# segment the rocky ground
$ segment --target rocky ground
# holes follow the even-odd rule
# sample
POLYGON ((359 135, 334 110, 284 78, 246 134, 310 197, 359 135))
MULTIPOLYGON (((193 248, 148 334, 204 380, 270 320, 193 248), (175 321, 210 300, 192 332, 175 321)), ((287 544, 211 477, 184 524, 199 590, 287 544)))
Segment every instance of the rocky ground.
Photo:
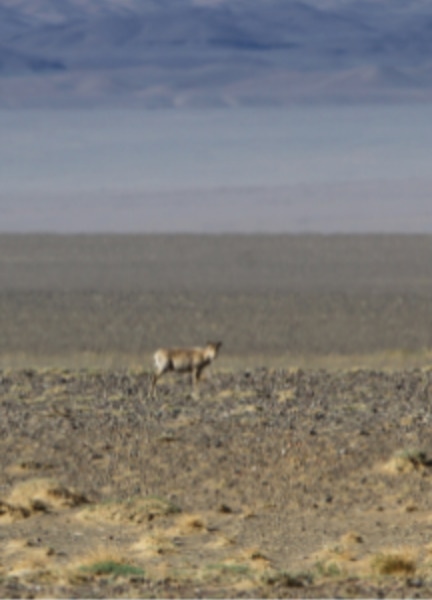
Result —
POLYGON ((192 398, 188 377, 168 376, 161 380, 156 399, 147 398, 149 375, 146 370, 89 370, 45 369, 3 370, 0 374, 0 597, 432 597, 432 412, 430 407, 432 372, 429 368, 393 371, 356 369, 330 370, 256 368, 220 371, 215 363, 202 384, 199 398, 192 398))
POLYGON ((430 408, 432 377, 432 236, 375 235, 179 236, 94 236, 0 235, 0 597, 432 597, 432 412, 430 408), (151 353, 159 346, 204 344, 207 340, 223 340, 222 352, 202 383, 199 399, 192 397, 188 377, 166 376, 160 381, 157 398, 147 399, 151 353))

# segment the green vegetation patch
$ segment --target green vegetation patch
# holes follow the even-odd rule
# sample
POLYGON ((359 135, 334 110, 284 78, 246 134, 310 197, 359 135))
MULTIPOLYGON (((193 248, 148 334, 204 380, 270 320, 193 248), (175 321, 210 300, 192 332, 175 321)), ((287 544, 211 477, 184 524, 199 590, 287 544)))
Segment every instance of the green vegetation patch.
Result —
POLYGON ((240 577, 252 577, 253 574, 249 565, 243 564, 218 563, 214 564, 210 564, 206 566, 206 571, 209 573, 213 573, 218 576, 231 577, 235 578, 240 577))
POLYGON ((83 572, 98 576, 110 576, 115 578, 120 577, 144 576, 146 572, 141 568, 130 564, 109 560, 104 561, 100 561, 80 568, 83 572))
POLYGON ((320 561, 315 564, 315 568, 319 576, 327 578, 335 578, 339 577, 343 575, 343 570, 339 565, 334 562, 326 562, 320 561))

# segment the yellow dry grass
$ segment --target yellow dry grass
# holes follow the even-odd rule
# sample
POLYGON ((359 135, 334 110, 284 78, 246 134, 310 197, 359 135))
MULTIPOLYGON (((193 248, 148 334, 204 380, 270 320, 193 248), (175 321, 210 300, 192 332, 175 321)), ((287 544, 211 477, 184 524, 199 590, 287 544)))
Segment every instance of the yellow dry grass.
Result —
POLYGON ((236 543, 235 539, 226 535, 222 534, 217 534, 208 542, 205 547, 211 550, 219 550, 223 549, 232 548, 236 543))
POLYGON ((208 525, 206 517, 204 515, 197 513, 184 513, 177 517, 171 527, 167 530, 167 534, 173 536, 171 537, 193 535, 206 533, 208 530, 208 525))
POLYGON ((173 537, 163 530, 156 530, 144 535, 136 542, 131 546, 131 550, 139 556, 143 558, 160 558, 171 554, 178 553, 178 548, 174 542, 173 537))
POLYGON ((101 545, 86 552, 76 557, 70 565, 70 569, 84 568, 92 565, 96 563, 112 562, 119 563, 119 564, 128 562, 128 558, 118 547, 113 545, 108 547, 105 545, 101 545))
POLYGON ((238 553, 238 560, 243 564, 247 564, 254 573, 261 573, 267 571, 271 565, 271 562, 267 555, 257 546, 241 548, 238 553))
POLYGON ((34 478, 18 483, 13 489, 8 499, 11 504, 32 509, 39 503, 45 504, 47 508, 69 508, 81 505, 88 502, 84 495, 63 485, 55 479, 45 478, 34 478))
MULTIPOLYGON (((229 353, 228 348, 218 359, 218 364, 212 367, 213 373, 243 369, 248 369, 256 367, 283 368, 294 371, 299 368, 326 369, 331 371, 338 370, 351 370, 369 368, 385 370, 389 369, 422 368, 429 368, 432 364, 432 351, 426 348, 413 351, 400 349, 386 350, 361 354, 295 354, 291 353, 270 355, 266 354, 234 355, 229 353)), ((6 352, 2 354, 2 367, 5 371, 31 367, 50 370, 79 369, 126 369, 132 374, 149 374, 152 367, 152 353, 144 352, 129 353, 123 352, 79 352, 71 351, 63 354, 38 354, 22 352, 6 352)))
POLYGON ((13 566, 8 572, 8 576, 21 577, 43 571, 51 570, 53 562, 51 556, 50 549, 38 548, 24 554, 14 559, 13 566))
MULTIPOLYGON (((257 547, 238 547, 235 540, 208 525, 211 515, 196 513, 188 513, 172 516, 169 523, 165 523, 159 527, 154 527, 139 538, 130 548, 133 555, 145 562, 147 571, 150 577, 160 577, 161 573, 173 580, 203 583, 227 581, 248 590, 250 582, 255 580, 270 568, 270 559, 257 547), (190 557, 195 556, 199 545, 200 561, 190 557)), ((214 519, 219 515, 213 514, 214 519)))
POLYGON ((29 509, 22 507, 13 505, 7 502, 0 500, 0 522, 5 523, 12 523, 19 520, 27 518, 31 515, 31 511, 29 509))
POLYGON ((295 389, 291 388, 290 388, 279 391, 277 395, 278 402, 282 403, 292 401, 295 397, 295 393, 296 393, 295 389))
POLYGON ((417 569, 418 552, 414 548, 398 549, 385 549, 369 557, 369 564, 371 569, 374 574, 379 575, 407 576, 415 573, 417 569))
POLYGON ((165 516, 176 513, 179 509, 170 502, 158 497, 133 497, 123 501, 115 501, 115 500, 89 506, 85 508, 77 514, 77 518, 84 520, 132 523, 139 524, 148 522, 152 520, 156 517, 165 516))
POLYGON ((348 547, 353 545, 362 544, 364 540, 362 536, 357 532, 353 531, 349 531, 347 532, 341 536, 340 541, 343 546, 348 546, 348 547))
POLYGON ((34 545, 24 538, 17 538, 6 541, 2 547, 2 552, 4 573, 8 576, 19 577, 24 577, 50 573, 52 578, 52 573, 56 570, 55 561, 55 552, 51 547, 38 544, 34 545))
POLYGON ((9 495, 5 500, 0 500, 0 519, 4 522, 11 522, 25 518, 27 518, 36 513, 47 512, 79 506, 88 502, 87 498, 82 494, 72 489, 66 487, 56 480, 47 478, 34 478, 17 483, 9 495))
POLYGON ((363 537, 355 532, 348 532, 340 537, 340 544, 323 548, 315 554, 315 561, 311 568, 315 579, 326 580, 332 578, 348 578, 353 577, 363 579, 375 580, 385 577, 405 578, 415 574, 430 575, 431 565, 425 548, 419 547, 380 548, 371 552, 364 549, 363 537))
POLYGON ((427 460, 426 455, 423 451, 414 448, 412 449, 405 449, 395 452, 393 456, 391 456, 389 460, 380 465, 380 470, 391 475, 395 475, 404 474, 424 469, 427 460))
POLYGON ((347 566, 350 562, 355 560, 355 553, 351 548, 337 544, 333 546, 326 546, 317 552, 315 554, 314 570, 320 578, 329 578, 338 577, 347 573, 347 566))

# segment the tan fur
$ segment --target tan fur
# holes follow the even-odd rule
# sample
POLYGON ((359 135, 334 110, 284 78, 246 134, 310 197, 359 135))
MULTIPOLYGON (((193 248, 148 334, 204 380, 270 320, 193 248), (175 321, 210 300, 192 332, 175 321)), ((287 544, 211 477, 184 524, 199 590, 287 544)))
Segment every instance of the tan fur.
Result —
POLYGON ((152 376, 151 385, 149 395, 152 396, 156 387, 157 382, 163 374, 169 371, 173 371, 179 373, 191 373, 193 387, 195 391, 203 369, 211 363, 216 357, 223 342, 210 342, 204 347, 182 348, 162 348, 157 350, 153 357, 155 370, 152 376))

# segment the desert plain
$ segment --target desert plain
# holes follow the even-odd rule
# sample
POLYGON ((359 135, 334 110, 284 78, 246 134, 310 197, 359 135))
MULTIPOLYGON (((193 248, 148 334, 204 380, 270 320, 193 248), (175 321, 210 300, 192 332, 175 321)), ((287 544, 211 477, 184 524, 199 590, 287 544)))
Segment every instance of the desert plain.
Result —
POLYGON ((0 596, 20 598, 175 597, 432 597, 432 235, 6 235, 0 237, 0 596), (156 397, 148 398, 152 351, 159 347, 200 345, 211 339, 224 342, 219 358, 205 371, 197 396, 193 396, 187 375, 166 374, 159 382, 156 397))

